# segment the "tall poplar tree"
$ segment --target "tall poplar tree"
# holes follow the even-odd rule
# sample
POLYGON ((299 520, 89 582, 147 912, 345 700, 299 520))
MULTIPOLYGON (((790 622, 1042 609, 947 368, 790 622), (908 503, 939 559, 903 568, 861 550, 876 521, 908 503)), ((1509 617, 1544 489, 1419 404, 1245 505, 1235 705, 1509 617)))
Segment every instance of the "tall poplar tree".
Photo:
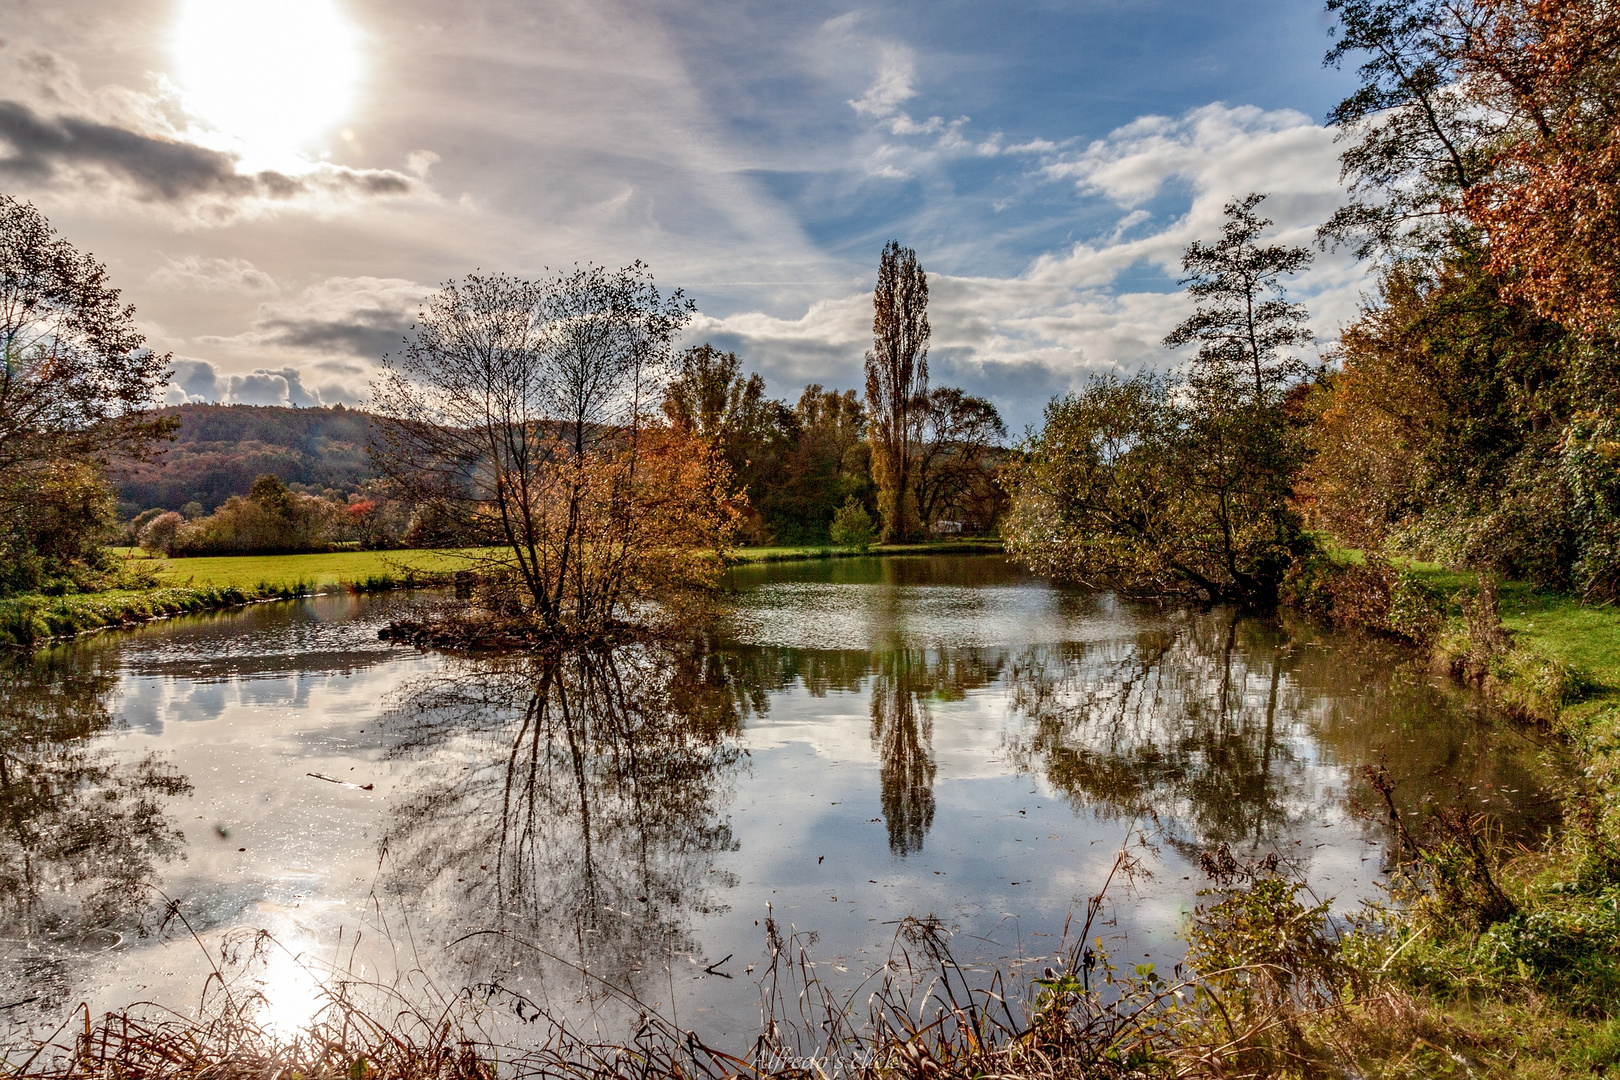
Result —
POLYGON ((920 538, 923 532, 915 497, 916 448, 922 419, 928 408, 928 343, 931 331, 927 315, 928 280, 913 251, 892 240, 882 253, 874 299, 873 347, 865 356, 866 386, 873 471, 883 523, 882 538, 885 543, 904 542, 920 538))

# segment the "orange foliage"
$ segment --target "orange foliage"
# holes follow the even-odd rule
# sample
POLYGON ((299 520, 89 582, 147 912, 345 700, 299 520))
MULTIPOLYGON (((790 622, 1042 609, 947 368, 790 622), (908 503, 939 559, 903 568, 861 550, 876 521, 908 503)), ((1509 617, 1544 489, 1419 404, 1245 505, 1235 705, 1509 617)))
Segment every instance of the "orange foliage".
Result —
POLYGON ((1464 60, 1465 86, 1470 99, 1506 119, 1489 178, 1464 193, 1462 212, 1490 235, 1490 270, 1501 277, 1510 293, 1532 305, 1538 313, 1588 335, 1610 330, 1620 306, 1620 8, 1606 0, 1476 0, 1477 21, 1464 60))

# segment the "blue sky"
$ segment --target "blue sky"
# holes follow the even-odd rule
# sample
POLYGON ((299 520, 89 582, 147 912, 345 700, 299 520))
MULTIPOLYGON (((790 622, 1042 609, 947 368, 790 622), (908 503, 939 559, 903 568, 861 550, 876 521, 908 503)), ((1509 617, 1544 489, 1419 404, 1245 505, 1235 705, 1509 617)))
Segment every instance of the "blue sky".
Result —
MULTIPOLYGON (((352 0, 230 0, 241 26, 195 14, 225 0, 0 0, 0 190, 34 200, 69 238, 106 260, 154 342, 180 358, 171 399, 352 404, 434 284, 478 267, 533 275, 575 261, 648 261, 661 281, 687 288, 702 312, 690 334, 736 350, 789 399, 807 382, 857 387, 878 250, 891 237, 916 248, 933 281, 934 378, 993 396, 1015 429, 1037 419, 1045 401, 1095 372, 1174 363, 1155 343, 1186 310, 1174 287, 1177 254, 1190 239, 1214 233, 1227 198, 1267 190, 1278 234, 1303 243, 1338 201, 1334 137, 1319 122, 1350 81, 1321 65, 1330 23, 1317 4, 1270 2, 821 3, 352 0), (225 60, 208 80, 198 75, 197 48, 225 60)), ((1324 256, 1296 285, 1325 344, 1354 310, 1364 271, 1340 256, 1324 256)))

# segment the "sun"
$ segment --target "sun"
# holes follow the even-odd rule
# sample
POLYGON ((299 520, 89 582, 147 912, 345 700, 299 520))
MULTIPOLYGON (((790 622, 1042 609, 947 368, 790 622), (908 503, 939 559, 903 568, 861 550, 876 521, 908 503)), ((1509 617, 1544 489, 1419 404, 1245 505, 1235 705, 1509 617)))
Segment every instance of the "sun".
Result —
POLYGON ((182 0, 174 45, 178 81, 188 110, 233 142, 250 164, 282 166, 299 157, 308 158, 324 137, 352 115, 363 70, 360 35, 335 0, 182 0))

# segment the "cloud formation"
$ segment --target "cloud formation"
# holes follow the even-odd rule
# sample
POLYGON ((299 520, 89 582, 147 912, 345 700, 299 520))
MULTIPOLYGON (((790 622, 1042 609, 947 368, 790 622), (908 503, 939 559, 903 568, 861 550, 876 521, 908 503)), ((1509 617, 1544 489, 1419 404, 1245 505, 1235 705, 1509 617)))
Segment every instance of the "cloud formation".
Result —
MULTIPOLYGON (((1272 233, 1286 242, 1306 245, 1338 199, 1337 160, 1331 133, 1299 112, 1214 104, 1174 117, 1144 117, 1078 149, 1048 142, 1018 150, 1037 157, 1031 176, 1036 183, 1072 184, 1079 194, 1113 208, 1113 220, 1099 236, 1033 259, 1021 274, 1004 278, 930 273, 934 380, 956 382, 993 397, 1015 429, 1037 420, 1045 400, 1077 386, 1091 372, 1173 367, 1178 359, 1160 346, 1161 337, 1189 310, 1175 284, 1182 252, 1192 239, 1219 234, 1225 202, 1254 190, 1271 194, 1261 211, 1278 222, 1272 233)), ((691 335, 726 344, 767 369, 774 386, 785 389, 810 377, 842 386, 860 386, 860 360, 870 341, 870 292, 815 302, 797 319, 755 312, 699 320, 691 335)), ((1320 256, 1315 267, 1293 283, 1292 292, 1312 308, 1319 337, 1330 341, 1354 310, 1362 272, 1343 257, 1320 256)), ((873 100, 891 102, 899 92, 891 90, 873 100)))
POLYGON ((255 198, 281 201, 314 194, 367 197, 404 195, 413 191, 413 178, 387 170, 355 170, 322 163, 301 176, 267 169, 251 174, 239 173, 237 156, 178 139, 157 137, 79 115, 43 116, 21 101, 0 101, 0 140, 9 152, 0 157, 0 176, 29 181, 57 181, 90 172, 108 176, 127 185, 139 200, 173 203, 200 196, 237 200, 255 198))
MULTIPOLYGON (((1218 234, 1225 202, 1253 190, 1271 193, 1261 210, 1278 222, 1272 234, 1291 243, 1307 243, 1338 197, 1332 133, 1298 112, 1210 105, 1176 117, 1144 117, 1080 148, 1049 143, 1024 149, 1033 183, 1069 186, 1110 214, 1100 235, 1032 259, 1018 275, 999 277, 931 272, 932 370, 936 382, 957 384, 994 399, 1015 431, 1037 420, 1047 399, 1076 387, 1092 372, 1169 368, 1179 361, 1159 341, 1189 310, 1175 283, 1182 251, 1192 239, 1218 234)), ((334 277, 290 297, 262 301, 248 331, 229 337, 204 337, 199 343, 247 358, 275 354, 308 370, 325 363, 318 399, 355 401, 384 353, 397 350, 429 288, 403 278, 334 277)), ((871 335, 871 293, 854 291, 812 302, 797 316, 747 310, 725 315, 702 312, 685 337, 734 350, 767 376, 773 392, 792 399, 807 381, 845 388, 862 386, 861 362, 871 335)), ((1360 269, 1342 257, 1324 256, 1291 289, 1312 308, 1319 337, 1329 341, 1353 311, 1361 281, 1360 269)), ((273 383, 292 368, 259 367, 270 382, 218 385, 236 401, 251 393, 296 399, 295 386, 273 383)), ((228 280, 237 269, 216 260, 195 267, 228 280)))
POLYGON ((177 259, 168 257, 163 265, 148 275, 147 282, 155 287, 179 292, 252 296, 278 293, 279 288, 272 277, 246 260, 234 258, 210 258, 194 255, 188 255, 177 259))
MULTIPOLYGON (((170 7, 89 0, 12 5, 0 77, 0 187, 37 202, 66 237, 109 262, 157 347, 213 365, 176 392, 333 400, 361 393, 381 354, 396 349, 427 286, 478 268, 532 275, 579 260, 650 263, 662 283, 686 286, 704 311, 691 336, 736 348, 789 399, 808 381, 857 388, 870 335, 870 285, 880 247, 893 237, 917 249, 933 280, 933 377, 992 393, 1015 429, 1088 371, 1175 363, 1157 343, 1186 309, 1174 282, 1185 243, 1217 232, 1223 202, 1251 190, 1268 191, 1279 238, 1302 242, 1338 201, 1332 137, 1306 114, 1321 104, 1320 25, 1283 0, 1246 0, 1242 12, 1149 0, 1133 5, 1036 5, 1015 18, 968 4, 918 30, 916 3, 753 5, 721 0, 673 15, 630 0, 548 0, 544 17, 511 0, 480 3, 474 19, 438 0, 344 0, 364 39, 365 81, 351 115, 291 153, 313 155, 301 164, 206 126, 176 84, 170 7), (1285 67, 1300 56, 1294 82, 1249 78, 1285 67)), ((1361 278, 1355 266, 1325 258, 1296 284, 1324 339, 1352 309, 1361 278)))
POLYGON ((397 352, 424 299, 432 290, 407 280, 362 277, 354 278, 332 278, 304 290, 294 299, 261 303, 250 330, 233 338, 203 338, 211 344, 225 344, 238 348, 283 350, 350 357, 371 363, 379 362, 385 353, 397 352))
POLYGON ((275 370, 261 368, 245 374, 225 374, 211 361, 181 357, 175 361, 175 372, 165 395, 165 404, 212 403, 305 407, 355 402, 356 398, 342 396, 326 399, 320 391, 307 388, 303 385, 304 372, 290 366, 275 370))

